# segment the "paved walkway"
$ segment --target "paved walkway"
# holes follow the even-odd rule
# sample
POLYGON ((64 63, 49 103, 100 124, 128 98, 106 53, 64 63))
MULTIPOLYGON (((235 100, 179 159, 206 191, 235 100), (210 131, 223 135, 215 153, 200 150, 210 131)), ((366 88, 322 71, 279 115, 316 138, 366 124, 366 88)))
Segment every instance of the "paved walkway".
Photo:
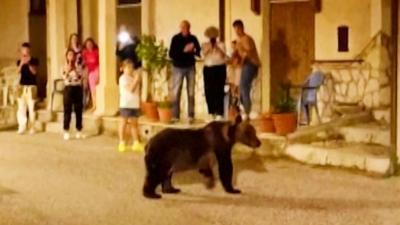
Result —
POLYGON ((183 191, 182 195, 166 196, 160 201, 150 201, 141 197, 140 192, 144 176, 142 155, 130 153, 120 154, 115 151, 116 140, 108 137, 97 137, 81 141, 64 142, 59 136, 50 134, 39 134, 32 136, 18 136, 10 132, 0 132, 0 224, 25 225, 47 224, 78 225, 146 225, 198 225, 202 224, 235 225, 284 225, 288 224, 303 225, 358 225, 400 225, 400 178, 378 179, 343 170, 314 168, 283 160, 275 161, 269 160, 265 163, 254 155, 242 153, 236 157, 235 167, 237 176, 237 185, 244 193, 238 196, 226 195, 219 186, 213 191, 206 190, 200 182, 200 177, 193 173, 187 173, 176 176, 175 182, 183 191))

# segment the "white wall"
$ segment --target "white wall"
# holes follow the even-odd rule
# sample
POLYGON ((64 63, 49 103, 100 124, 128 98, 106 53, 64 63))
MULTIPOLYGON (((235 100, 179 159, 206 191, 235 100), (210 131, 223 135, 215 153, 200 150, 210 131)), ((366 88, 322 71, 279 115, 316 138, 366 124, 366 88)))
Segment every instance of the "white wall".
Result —
POLYGON ((19 47, 22 42, 29 41, 28 26, 28 0, 0 0, 0 7, 1 11, 0 16, 0 32, 1 36, 0 47, 0 68, 2 63, 7 63, 11 60, 15 60, 18 55, 18 51, 19 47))
POLYGON ((371 0, 322 0, 322 11, 316 15, 315 20, 316 27, 315 38, 315 55, 317 60, 328 59, 330 60, 335 59, 351 59, 359 53, 368 43, 371 37, 371 25, 371 0), (337 26, 345 25, 349 26, 349 52, 343 53, 339 53, 337 50, 337 26))
POLYGON ((164 41, 168 46, 173 35, 179 32, 179 25, 181 21, 185 19, 190 21, 192 33, 197 36, 200 42, 204 41, 204 31, 208 26, 213 25, 218 27, 219 20, 218 11, 218 1, 214 0, 193 0, 189 1, 175 0, 158 0, 154 2, 155 12, 154 11, 155 18, 155 29, 154 29, 156 37, 164 41))

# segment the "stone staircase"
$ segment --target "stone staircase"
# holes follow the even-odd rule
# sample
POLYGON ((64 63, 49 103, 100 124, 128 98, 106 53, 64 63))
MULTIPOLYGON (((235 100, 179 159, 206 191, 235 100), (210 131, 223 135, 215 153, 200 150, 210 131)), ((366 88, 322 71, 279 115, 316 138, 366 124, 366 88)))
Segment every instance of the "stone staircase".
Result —
POLYGON ((375 121, 370 113, 365 112, 354 115, 348 115, 329 123, 318 126, 301 129, 294 133, 288 136, 288 144, 284 151, 285 155, 298 161, 312 165, 341 167, 345 168, 361 170, 373 175, 386 176, 393 174, 394 170, 393 150, 390 144, 390 128, 375 121))

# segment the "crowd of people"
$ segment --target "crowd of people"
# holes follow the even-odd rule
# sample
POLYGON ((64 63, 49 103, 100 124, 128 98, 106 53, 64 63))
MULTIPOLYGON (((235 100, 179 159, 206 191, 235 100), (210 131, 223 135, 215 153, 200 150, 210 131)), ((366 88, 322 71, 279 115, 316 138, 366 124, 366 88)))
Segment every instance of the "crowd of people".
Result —
MULTIPOLYGON (((223 120, 226 109, 224 105, 224 99, 228 90, 231 97, 239 99, 234 103, 242 106, 242 119, 248 119, 251 111, 251 100, 250 95, 252 83, 257 75, 260 62, 255 43, 252 37, 245 32, 244 25, 241 20, 234 21, 233 25, 237 38, 231 44, 231 52, 227 52, 226 45, 219 39, 220 33, 218 28, 212 26, 206 29, 204 33, 208 40, 201 45, 196 36, 191 33, 189 21, 183 20, 180 25, 180 32, 173 36, 169 50, 169 56, 172 60, 171 95, 173 106, 173 122, 178 122, 180 118, 180 102, 183 83, 186 79, 189 123, 193 123, 195 116, 195 84, 196 58, 204 58, 203 78, 205 94, 209 116, 207 120, 223 120)), ((68 141, 71 137, 69 131, 73 111, 76 118, 76 139, 84 138, 82 131, 82 115, 85 110, 92 112, 96 110, 96 87, 99 82, 99 50, 93 38, 87 38, 82 44, 78 34, 71 34, 65 55, 65 64, 62 71, 62 76, 65 88, 63 97, 64 115, 64 131, 63 138, 68 141)), ((128 150, 128 142, 132 142, 131 150, 142 151, 144 147, 140 140, 138 129, 138 118, 140 114, 141 63, 135 52, 136 45, 138 40, 129 36, 118 42, 116 53, 121 63, 119 78, 120 108, 119 114, 121 118, 119 133, 120 142, 117 149, 121 152, 128 150)), ((39 63, 38 59, 31 56, 29 43, 22 43, 20 51, 21 55, 17 63, 20 76, 20 84, 18 90, 18 109, 17 113, 18 127, 18 133, 23 135, 28 129, 30 133, 35 133, 34 125, 35 119, 35 102, 37 90, 36 80, 39 63)))

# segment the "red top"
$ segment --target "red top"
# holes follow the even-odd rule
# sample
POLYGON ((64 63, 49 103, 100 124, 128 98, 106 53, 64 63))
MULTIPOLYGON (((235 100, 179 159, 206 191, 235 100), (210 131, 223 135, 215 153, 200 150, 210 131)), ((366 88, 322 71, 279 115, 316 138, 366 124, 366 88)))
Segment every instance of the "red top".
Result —
POLYGON ((98 49, 93 49, 95 50, 84 50, 82 54, 84 62, 87 67, 89 72, 91 72, 97 69, 98 69, 99 65, 99 53, 98 49))

